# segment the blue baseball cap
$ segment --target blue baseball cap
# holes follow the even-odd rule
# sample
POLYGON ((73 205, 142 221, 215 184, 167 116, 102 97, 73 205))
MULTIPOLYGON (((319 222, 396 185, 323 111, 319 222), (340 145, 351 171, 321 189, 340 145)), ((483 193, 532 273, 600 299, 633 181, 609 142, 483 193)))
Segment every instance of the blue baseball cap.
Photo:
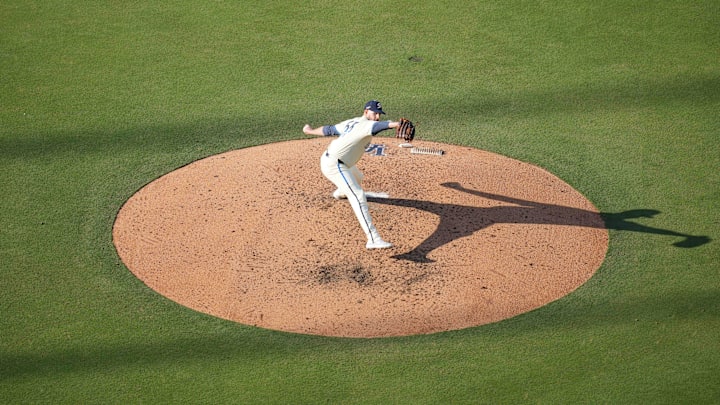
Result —
POLYGON ((375 100, 371 100, 366 103, 364 107, 365 110, 370 110, 377 113, 381 114, 385 114, 385 113, 382 109, 381 103, 379 101, 375 100))

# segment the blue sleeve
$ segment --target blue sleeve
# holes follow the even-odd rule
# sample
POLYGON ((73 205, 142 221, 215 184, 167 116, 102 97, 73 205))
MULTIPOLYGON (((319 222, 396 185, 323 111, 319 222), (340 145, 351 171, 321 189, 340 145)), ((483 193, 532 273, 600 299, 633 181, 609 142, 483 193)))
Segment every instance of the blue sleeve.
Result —
POLYGON ((335 125, 325 125, 327 126, 323 126, 323 135, 326 136, 337 136, 341 133, 337 130, 335 125))
POLYGON ((375 135, 382 131, 389 129, 390 129, 389 125, 391 121, 381 121, 374 123, 372 129, 372 135, 375 135))

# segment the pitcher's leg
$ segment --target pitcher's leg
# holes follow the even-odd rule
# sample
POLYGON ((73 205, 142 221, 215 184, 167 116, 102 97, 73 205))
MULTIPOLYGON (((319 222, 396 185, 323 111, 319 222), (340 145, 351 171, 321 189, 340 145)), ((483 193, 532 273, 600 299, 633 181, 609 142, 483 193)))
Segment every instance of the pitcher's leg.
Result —
MULTIPOLYGON (((347 197, 360 224, 367 237, 366 249, 382 249, 392 247, 392 245, 382 239, 373 223, 370 215, 365 192, 364 192, 351 169, 346 171, 342 165, 338 164, 339 171, 347 185, 347 189, 349 193, 346 192, 347 197)), ((360 172, 356 168, 356 174, 360 172)))
POLYGON ((361 227, 367 238, 366 248, 370 249, 385 248, 393 246, 381 238, 376 228, 373 224, 370 214, 365 193, 361 187, 358 180, 358 176, 362 178, 362 173, 356 168, 348 168, 345 164, 338 162, 331 167, 327 161, 323 168, 323 174, 332 182, 336 185, 339 190, 336 192, 346 196, 361 227))
MULTIPOLYGON (((354 166, 349 169, 350 173, 354 178, 356 183, 361 187, 362 180, 364 179, 364 174, 356 167, 358 166, 354 166)), ((347 198, 347 194, 343 192, 339 187, 333 193, 333 197, 336 199, 343 199, 347 198)))
POLYGON ((355 180, 358 185, 361 185, 364 178, 364 174, 356 167, 358 166, 353 166, 349 169, 355 180))
POLYGON ((355 177, 353 170, 338 162, 338 170, 341 180, 340 184, 337 184, 340 192, 346 196, 355 214, 357 219, 366 235, 369 241, 379 238, 377 231, 374 226, 370 215, 364 190, 360 186, 355 177))

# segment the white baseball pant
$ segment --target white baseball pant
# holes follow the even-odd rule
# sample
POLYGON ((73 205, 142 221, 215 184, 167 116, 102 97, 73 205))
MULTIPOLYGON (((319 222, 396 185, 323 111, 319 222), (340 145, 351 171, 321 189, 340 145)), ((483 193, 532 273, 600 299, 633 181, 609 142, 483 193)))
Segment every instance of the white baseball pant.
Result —
POLYGON ((373 223, 370 215, 365 192, 360 185, 364 176, 356 166, 349 167, 341 161, 332 157, 325 151, 320 159, 321 171, 325 177, 335 185, 341 194, 347 198, 359 223, 369 242, 375 242, 381 240, 378 232, 373 223))

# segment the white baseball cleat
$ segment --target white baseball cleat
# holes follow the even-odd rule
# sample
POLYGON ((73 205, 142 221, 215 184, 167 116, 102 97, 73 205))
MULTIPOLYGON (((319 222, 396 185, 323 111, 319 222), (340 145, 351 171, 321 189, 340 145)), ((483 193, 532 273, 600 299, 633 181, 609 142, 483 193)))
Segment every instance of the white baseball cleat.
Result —
POLYGON ((382 249, 391 248, 392 244, 381 239, 377 239, 374 241, 368 241, 366 245, 367 250, 368 249, 382 249))
POLYGON ((339 189, 336 189, 333 193, 333 198, 338 199, 336 200, 348 198, 346 196, 341 193, 339 189))

